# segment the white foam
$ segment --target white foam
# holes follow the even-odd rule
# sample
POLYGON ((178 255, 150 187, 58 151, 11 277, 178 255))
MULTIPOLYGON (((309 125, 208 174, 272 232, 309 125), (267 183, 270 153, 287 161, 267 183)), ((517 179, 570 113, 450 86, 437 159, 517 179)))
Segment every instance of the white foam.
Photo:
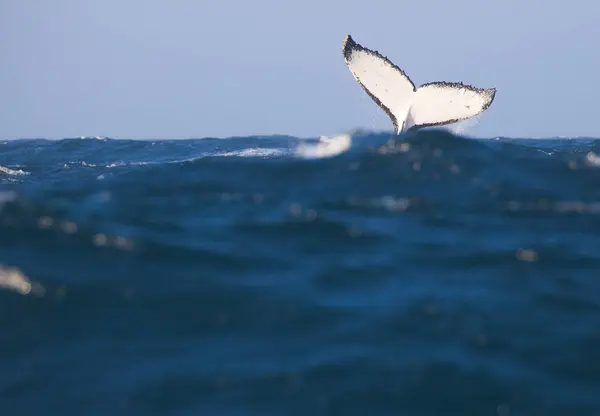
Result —
POLYGON ((104 167, 110 168, 126 166, 140 166, 153 165, 172 164, 190 162, 203 158, 207 156, 207 154, 203 154, 201 155, 183 159, 179 159, 166 161, 143 161, 121 162, 123 161, 118 162, 114 162, 107 165, 104 167))
POLYGON ((0 172, 4 173, 8 175, 12 175, 16 176, 23 175, 28 175, 31 173, 22 170, 20 169, 14 170, 4 166, 0 165, 0 172))
POLYGON ((327 158, 339 155, 345 152, 350 148, 352 140, 350 135, 346 134, 334 136, 333 137, 321 136, 318 143, 309 145, 301 143, 296 150, 296 156, 307 159, 312 159, 327 158))
POLYGON ((188 158, 163 161, 137 161, 125 162, 121 161, 110 163, 104 167, 111 168, 129 166, 138 166, 153 165, 172 164, 193 162, 197 160, 212 156, 217 157, 268 157, 284 155, 287 153, 287 149, 273 148, 247 148, 234 151, 226 152, 211 153, 207 152, 194 156, 188 158))
POLYGON ((233 151, 227 152, 217 153, 211 156, 232 157, 230 156, 243 157, 259 157, 280 156, 286 154, 286 149, 274 148, 249 148, 233 151))

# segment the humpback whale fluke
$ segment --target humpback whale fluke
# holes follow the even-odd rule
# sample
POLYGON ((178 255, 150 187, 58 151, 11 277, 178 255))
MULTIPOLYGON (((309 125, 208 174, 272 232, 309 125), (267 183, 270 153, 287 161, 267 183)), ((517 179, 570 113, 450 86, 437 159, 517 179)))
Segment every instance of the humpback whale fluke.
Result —
POLYGON ((412 128, 416 128, 447 125, 471 118, 485 111, 491 104, 495 96, 496 88, 478 88, 461 83, 453 82, 430 82, 417 87, 404 71, 378 52, 364 47, 353 40, 349 34, 343 40, 343 53, 345 62, 355 79, 378 106, 382 108, 390 118, 394 126, 395 133, 399 134, 412 128))

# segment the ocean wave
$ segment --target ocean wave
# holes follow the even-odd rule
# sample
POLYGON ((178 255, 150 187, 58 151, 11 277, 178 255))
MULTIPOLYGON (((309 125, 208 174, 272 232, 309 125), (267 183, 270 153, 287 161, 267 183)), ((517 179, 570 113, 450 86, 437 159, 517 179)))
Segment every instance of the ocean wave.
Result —
POLYGON ((0 165, 18 173, 2 172, 10 181, 0 181, 0 295, 2 328, 10 342, 5 345, 0 386, 5 393, 2 407, 10 413, 27 413, 43 403, 47 413, 85 412, 102 392, 103 413, 167 412, 234 413, 240 408, 285 414, 293 407, 302 414, 361 410, 409 414, 469 413, 588 414, 598 414, 598 346, 600 243, 600 140, 477 139, 441 130, 425 130, 403 138, 383 132, 361 132, 329 138, 257 137, 194 140, 142 141, 84 139, 9 141, 1 147, 0 165))

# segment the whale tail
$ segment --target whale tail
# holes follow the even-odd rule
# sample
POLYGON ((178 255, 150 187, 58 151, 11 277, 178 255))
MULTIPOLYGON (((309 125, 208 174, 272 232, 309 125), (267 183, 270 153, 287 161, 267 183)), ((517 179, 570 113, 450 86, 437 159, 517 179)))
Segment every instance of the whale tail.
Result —
POLYGON ((478 88, 461 83, 449 82, 433 82, 421 85, 417 87, 404 71, 378 52, 364 47, 354 41, 348 34, 343 41, 343 55, 347 66, 354 77, 365 91, 373 100, 390 118, 398 135, 407 130, 424 127, 448 125, 471 118, 485 111, 491 104, 495 98, 496 88, 478 88))

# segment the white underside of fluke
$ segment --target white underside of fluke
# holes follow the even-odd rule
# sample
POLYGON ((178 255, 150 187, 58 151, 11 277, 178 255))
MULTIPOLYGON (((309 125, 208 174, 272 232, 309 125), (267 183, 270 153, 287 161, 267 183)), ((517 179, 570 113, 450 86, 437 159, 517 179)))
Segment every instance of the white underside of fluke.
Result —
POLYGON ((456 123, 473 117, 485 111, 491 104, 494 99, 496 92, 495 88, 478 88, 461 83, 449 82, 432 82, 416 87, 409 77, 386 57, 356 43, 349 34, 343 41, 343 53, 346 64, 354 77, 366 92, 386 113, 392 121, 396 135, 411 129, 430 126, 438 126, 456 123))

